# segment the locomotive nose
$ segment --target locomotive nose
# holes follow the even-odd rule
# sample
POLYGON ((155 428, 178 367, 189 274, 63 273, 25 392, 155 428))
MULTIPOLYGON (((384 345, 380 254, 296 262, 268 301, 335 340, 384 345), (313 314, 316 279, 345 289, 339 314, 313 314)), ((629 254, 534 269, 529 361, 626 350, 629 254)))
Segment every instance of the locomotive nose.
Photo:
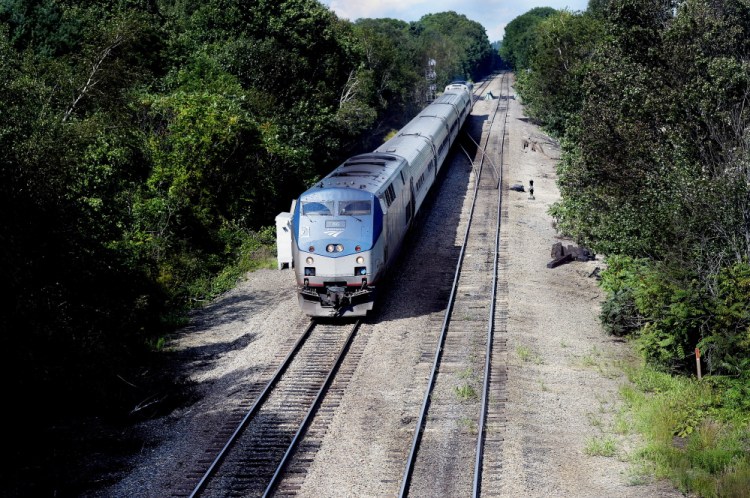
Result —
POLYGON ((330 281, 344 282, 348 285, 358 285, 363 277, 368 276, 368 254, 364 253, 356 255, 347 255, 340 257, 318 257, 314 258, 309 256, 305 259, 305 265, 303 269, 303 277, 315 277, 310 279, 311 285, 322 285, 330 281))

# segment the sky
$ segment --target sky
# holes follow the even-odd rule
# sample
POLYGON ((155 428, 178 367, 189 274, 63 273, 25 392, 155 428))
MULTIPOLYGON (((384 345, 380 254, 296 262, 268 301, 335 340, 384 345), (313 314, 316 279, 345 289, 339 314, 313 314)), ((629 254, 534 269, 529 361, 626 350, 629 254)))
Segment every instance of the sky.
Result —
POLYGON ((320 0, 340 17, 354 21, 360 18, 394 18, 409 22, 416 21, 426 14, 453 11, 481 24, 485 27, 490 42, 502 40, 505 26, 515 18, 536 7, 551 7, 559 10, 582 11, 586 9, 588 0, 320 0))

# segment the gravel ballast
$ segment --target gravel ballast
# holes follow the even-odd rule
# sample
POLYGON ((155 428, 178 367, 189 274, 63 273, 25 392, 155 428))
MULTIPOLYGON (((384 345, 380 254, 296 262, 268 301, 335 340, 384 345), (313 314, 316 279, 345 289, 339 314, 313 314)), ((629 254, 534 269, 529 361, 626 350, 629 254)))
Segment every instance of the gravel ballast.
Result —
MULTIPOLYGON (((508 318, 504 336, 507 342, 506 424, 501 430, 504 441, 499 476, 483 494, 512 497, 601 497, 684 496, 666 483, 634 480, 626 457, 638 442, 635 436, 614 433, 615 419, 622 406, 617 391, 627 380, 617 365, 632 354, 629 346, 604 333, 597 318, 603 296, 591 272, 605 266, 601 258, 547 268, 553 243, 573 244, 558 235, 547 209, 559 198, 555 169, 559 156, 558 146, 525 118, 521 102, 511 97, 505 158, 508 184, 524 184, 526 192, 505 191, 508 215, 500 236, 508 246, 507 281, 508 318), (586 446, 594 438, 609 438, 615 442, 614 456, 587 455, 586 446), (534 198, 529 198, 528 185, 534 179, 534 198)), ((431 206, 436 211, 425 218, 399 268, 414 278, 389 283, 390 294, 381 297, 364 338, 362 354, 298 492, 299 496, 397 496, 444 311, 439 305, 447 297, 422 299, 419 283, 453 257, 471 187, 471 167, 458 160, 444 176, 431 206), (434 245, 435 236, 446 240, 445 245, 434 245)), ((138 429, 140 437, 154 442, 133 458, 131 466, 116 484, 90 496, 125 497, 165 497, 202 456, 212 431, 234 405, 232 394, 260 383, 308 319, 299 311, 291 269, 250 272, 238 286, 196 314, 188 327, 176 334, 168 347, 184 358, 181 372, 196 384, 199 401, 168 416, 142 424, 138 429)))

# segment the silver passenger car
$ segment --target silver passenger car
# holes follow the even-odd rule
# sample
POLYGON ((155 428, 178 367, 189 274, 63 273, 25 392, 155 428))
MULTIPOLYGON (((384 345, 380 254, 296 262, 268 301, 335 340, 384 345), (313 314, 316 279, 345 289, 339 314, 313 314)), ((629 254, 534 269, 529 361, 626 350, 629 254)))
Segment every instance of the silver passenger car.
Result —
POLYGON ((292 218, 292 249, 300 306, 306 314, 316 317, 343 316, 364 316, 373 308, 376 287, 388 273, 401 249, 405 236, 422 205, 461 128, 465 122, 473 103, 470 83, 460 82, 449 85, 441 96, 426 107, 392 138, 372 152, 351 157, 295 200, 292 218))

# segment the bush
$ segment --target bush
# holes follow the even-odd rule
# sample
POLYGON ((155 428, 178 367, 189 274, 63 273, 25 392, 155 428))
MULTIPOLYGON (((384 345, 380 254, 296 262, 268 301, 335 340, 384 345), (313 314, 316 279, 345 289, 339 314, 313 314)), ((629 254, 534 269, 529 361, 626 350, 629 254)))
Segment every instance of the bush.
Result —
POLYGON ((748 388, 748 380, 723 378, 717 381, 698 380, 694 378, 675 377, 648 366, 641 366, 630 370, 629 377, 634 385, 624 387, 622 393, 630 409, 636 429, 644 435, 646 444, 636 455, 650 463, 649 467, 657 477, 669 478, 682 491, 696 496, 717 497, 746 497, 750 488, 750 452, 747 447, 748 435, 748 413, 726 397, 728 390, 748 388))
POLYGON ((638 284, 647 268, 645 261, 619 256, 613 256, 607 259, 608 267, 602 274, 601 286, 608 294, 601 307, 600 320, 606 332, 616 336, 636 336, 645 322, 644 316, 640 313, 636 301, 638 284))
POLYGON ((634 335, 640 328, 642 318, 638 314, 632 291, 628 289, 621 289, 610 294, 607 299, 603 302, 601 308, 600 319, 606 332, 611 335, 620 337, 634 335))
POLYGON ((653 364, 673 370, 690 371, 694 368, 694 349, 699 347, 709 373, 738 375, 750 368, 750 265, 744 262, 723 268, 713 275, 700 276, 682 268, 672 268, 657 262, 616 256, 608 258, 609 268, 603 272, 601 285, 608 293, 599 316, 606 331, 612 335, 636 337, 643 356, 653 364))

